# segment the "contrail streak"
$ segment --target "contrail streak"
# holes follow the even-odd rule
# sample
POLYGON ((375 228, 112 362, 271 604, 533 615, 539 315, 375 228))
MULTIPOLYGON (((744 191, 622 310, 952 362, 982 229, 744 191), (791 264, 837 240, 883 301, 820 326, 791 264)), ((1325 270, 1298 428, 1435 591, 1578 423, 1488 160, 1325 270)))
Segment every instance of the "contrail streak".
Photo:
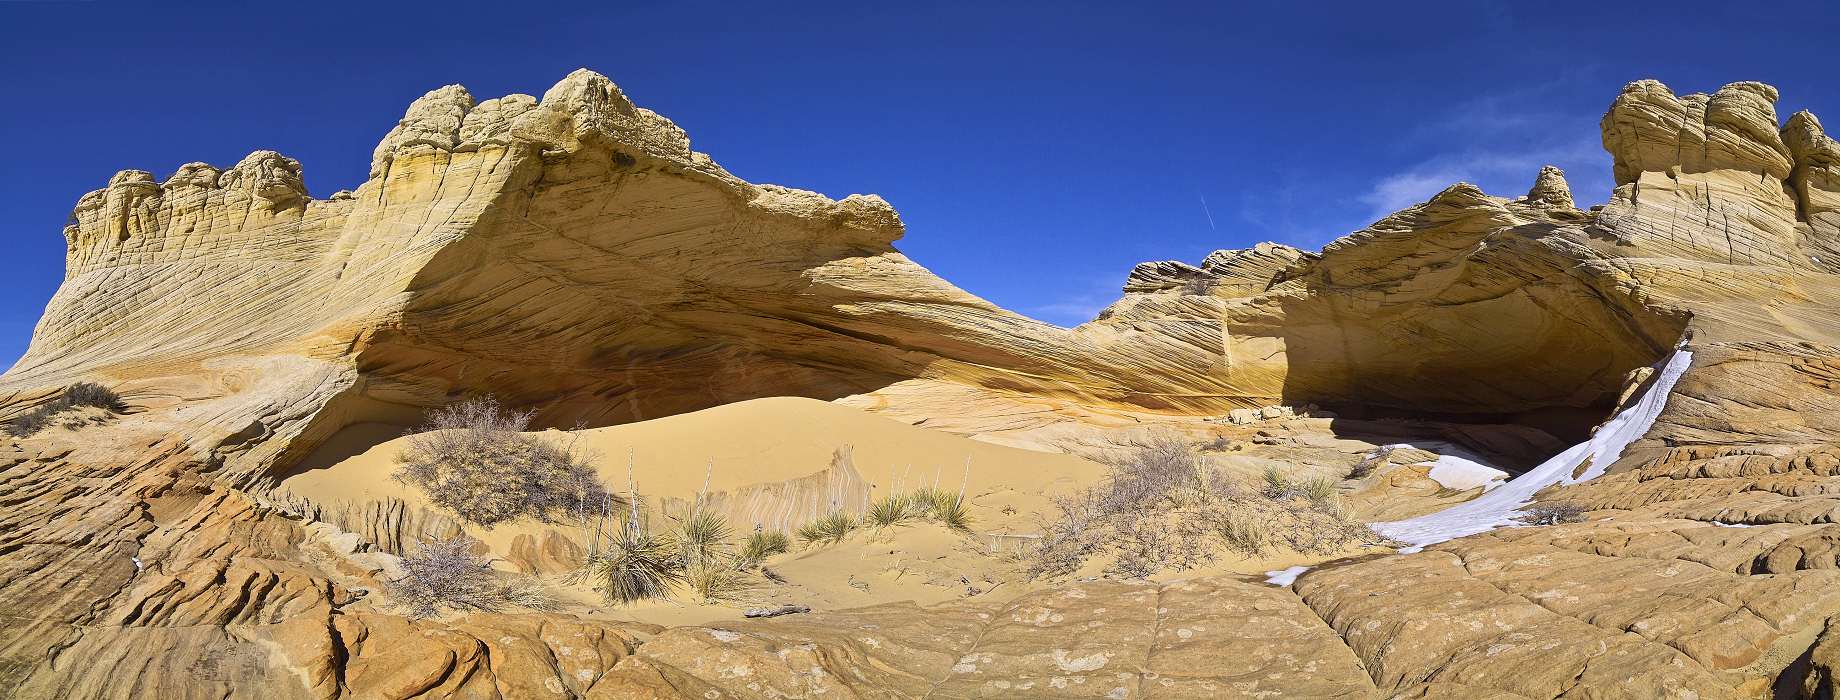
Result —
POLYGON ((1210 230, 1217 231, 1217 229, 1211 215, 1211 211, 1208 207, 1204 195, 1200 195, 1200 200, 1210 226, 1210 230))

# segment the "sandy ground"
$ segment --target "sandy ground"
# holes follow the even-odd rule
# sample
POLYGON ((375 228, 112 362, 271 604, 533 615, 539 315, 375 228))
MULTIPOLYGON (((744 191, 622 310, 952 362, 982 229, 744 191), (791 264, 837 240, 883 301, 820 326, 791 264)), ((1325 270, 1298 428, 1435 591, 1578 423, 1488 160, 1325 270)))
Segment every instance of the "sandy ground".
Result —
MULTIPOLYGON (((924 605, 970 597, 1004 601, 1039 585, 1024 582, 1027 563, 1016 558, 1054 510, 1050 499, 1102 481, 1107 467, 1081 457, 1011 447, 908 424, 843 405, 801 398, 766 398, 638 423, 575 432, 547 431, 537 434, 587 454, 610 488, 626 491, 629 454, 638 491, 653 505, 664 499, 690 499, 706 488, 711 496, 742 494, 732 500, 791 500, 804 510, 837 491, 839 464, 847 460, 848 484, 869 499, 925 485, 966 492, 974 520, 971 533, 955 532, 927 522, 861 529, 835 545, 803 547, 765 562, 778 581, 758 577, 753 589, 728 602, 700 605, 689 595, 631 606, 607 606, 584 584, 568 584, 560 574, 546 577, 571 606, 597 616, 670 626, 736 619, 743 608, 796 602, 823 611, 907 600, 924 605)), ((390 479, 405 441, 394 428, 362 424, 349 429, 307 461, 308 468, 284 480, 282 489, 328 508, 396 497, 416 506, 427 503, 421 492, 390 479)), ((1268 464, 1298 476, 1342 474, 1371 444, 1266 426, 1290 437, 1272 446, 1241 443, 1231 452, 1205 454, 1216 467, 1248 482, 1268 464)), ((1363 515, 1434 509, 1475 496, 1439 487, 1420 467, 1395 470, 1365 483, 1344 482, 1344 494, 1363 515)), ((1312 555, 1284 551, 1255 559, 1226 553, 1204 568, 1155 576, 1165 580, 1229 573, 1263 577, 1263 573, 1367 552, 1355 547, 1346 552, 1312 555)), ((502 556, 520 534, 540 538, 552 528, 577 541, 584 539, 569 526, 548 526, 528 520, 470 532, 502 556)), ((1074 577, 1098 575, 1103 562, 1093 562, 1074 577)), ((752 525, 730 517, 738 540, 752 525)))
MULTIPOLYGON (((1100 481, 1106 467, 1079 457, 1003 446, 913 426, 844 406, 803 398, 766 398, 645 422, 576 432, 546 431, 538 434, 585 450, 609 487, 625 491, 629 450, 639 492, 653 504, 660 498, 691 499, 706 486, 713 495, 778 482, 795 482, 828 471, 841 447, 873 498, 918 486, 963 487, 971 505, 973 533, 959 533, 925 522, 858 531, 837 545, 803 548, 768 559, 767 566, 785 582, 766 582, 729 604, 701 605, 680 600, 601 610, 610 617, 670 625, 736 618, 739 608, 794 602, 831 610, 907 599, 924 605, 971 595, 1009 595, 1023 566, 1010 558, 1021 536, 1038 531, 1036 516, 1051 511, 1050 498, 1100 481)), ((396 431, 380 426, 355 426, 307 463, 315 466, 283 480, 282 489, 326 507, 392 498, 425 505, 422 493, 391 479, 405 438, 397 437, 365 449, 352 443, 373 442, 396 431)), ((502 555, 522 533, 538 537, 552 526, 522 521, 470 533, 502 555)), ((558 586, 560 596, 586 607, 602 607, 586 586, 558 586)), ((739 538, 751 527, 733 523, 739 538)))
MULTIPOLYGON (((559 442, 578 441, 611 489, 625 492, 628 481, 627 462, 630 453, 638 491, 648 498, 693 498, 707 482, 710 493, 732 491, 748 485, 789 481, 827 470, 838 448, 849 448, 854 469, 868 482, 873 497, 922 485, 966 490, 979 532, 1034 532, 1032 514, 1049 511, 1050 497, 1099 481, 1106 467, 1079 457, 1007 447, 913 426, 844 406, 805 398, 780 397, 752 400, 655 420, 570 433, 552 430, 539 433, 559 442)), ((397 437, 325 467, 309 469, 283 480, 283 489, 323 504, 395 497, 417 504, 424 501, 420 493, 390 479, 405 440, 397 437)), ((358 426, 335 437, 346 442, 377 438, 378 426, 358 426)), ((323 447, 321 453, 356 452, 349 443, 323 447)), ((309 458, 308 465, 327 461, 309 458)))

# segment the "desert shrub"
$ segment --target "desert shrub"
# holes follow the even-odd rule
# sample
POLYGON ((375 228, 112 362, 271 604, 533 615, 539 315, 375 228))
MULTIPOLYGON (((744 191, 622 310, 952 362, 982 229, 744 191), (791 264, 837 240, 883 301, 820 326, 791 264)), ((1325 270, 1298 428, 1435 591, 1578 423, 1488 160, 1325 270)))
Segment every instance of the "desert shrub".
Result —
POLYGON ((420 433, 413 435, 400 457, 395 479, 423 490, 432 503, 470 522, 485 526, 532 516, 545 523, 564 513, 586 518, 589 505, 612 499, 583 454, 522 433, 529 426, 530 412, 504 412, 496 400, 486 397, 463 401, 434 411, 420 433))
POLYGON ((1518 519, 1525 524, 1538 526, 1580 522, 1585 519, 1584 514, 1588 509, 1577 503, 1562 501, 1536 503, 1522 511, 1518 519))
POLYGON ((744 566, 751 566, 756 565, 773 555, 784 553, 790 550, 791 540, 787 533, 776 531, 756 531, 750 535, 743 548, 741 559, 744 566))
POLYGON ((1141 527, 1127 527, 1118 532, 1117 555, 1112 564, 1107 568, 1106 573, 1127 578, 1146 578, 1164 568, 1164 563, 1172 557, 1170 538, 1160 529, 1141 527))
POLYGON ((1351 469, 1348 478, 1359 479, 1368 476, 1381 466, 1387 463, 1396 446, 1388 445, 1379 448, 1365 457, 1351 469))
POLYGON ((1190 491, 1199 490, 1203 483, 1200 457, 1191 446, 1171 437, 1159 436, 1121 458, 1113 460, 1108 482, 1100 497, 1100 508, 1117 511, 1147 507, 1155 501, 1181 498, 1190 491))
POLYGON ((1215 280, 1204 277, 1196 277, 1188 280, 1182 283, 1180 290, 1181 294, 1191 296, 1206 296, 1211 294, 1215 286, 1215 280))
POLYGON ((1225 452, 1232 451, 1235 443, 1229 438, 1225 436, 1217 436, 1211 441, 1202 445, 1200 449, 1206 452, 1225 452))
POLYGON ((126 407, 117 392, 99 384, 88 382, 80 382, 66 387, 63 396, 64 402, 69 406, 87 406, 105 409, 114 412, 120 412, 126 407))
POLYGON ((858 525, 857 518, 839 510, 805 524, 798 529, 797 533, 800 540, 809 546, 821 544, 834 544, 843 540, 858 525))
POLYGON ((1028 571, 1029 578, 1067 575, 1076 571, 1091 556, 1099 551, 1104 527, 1103 519, 1096 507, 1094 494, 1089 490, 1075 495, 1057 497, 1052 500, 1059 513, 1058 517, 1044 524, 1042 538, 1034 553, 1028 571))
POLYGON ((730 541, 732 531, 723 517, 715 511, 698 506, 678 520, 671 533, 672 543, 688 568, 723 562, 729 558, 731 548, 730 541))
POLYGON ((923 515, 923 509, 919 507, 915 494, 891 494, 874 502, 865 515, 865 521, 879 527, 889 527, 923 515))
POLYGON ((1055 501, 1059 516, 1043 524, 1043 535, 1028 567, 1031 578, 1068 575, 1083 568, 1090 561, 1111 557, 1103 571, 1108 576, 1143 578, 1164 570, 1185 570, 1201 566, 1230 551, 1254 557, 1275 550, 1323 554, 1337 552, 1357 543, 1378 544, 1383 539, 1362 525, 1349 521, 1339 506, 1336 481, 1325 478, 1296 483, 1274 468, 1266 471, 1257 489, 1208 469, 1188 446, 1160 441, 1112 463, 1112 475, 1101 485, 1055 501))
POLYGON ((45 410, 44 405, 33 411, 7 424, 6 430, 9 435, 21 438, 30 436, 42 430, 50 424, 55 412, 45 410))
POLYGON ((462 611, 496 611, 508 605, 542 610, 554 607, 554 600, 542 585, 531 580, 509 581, 491 569, 486 561, 473 554, 474 540, 460 536, 449 539, 421 543, 416 552, 402 561, 403 576, 385 584, 392 596, 407 607, 410 617, 433 617, 445 610, 462 611))
POLYGON ((669 542, 653 535, 642 523, 630 521, 615 532, 586 565, 597 589, 611 602, 622 604, 668 596, 670 587, 685 580, 680 559, 669 542))
POLYGON ((52 425, 57 415, 75 407, 93 407, 115 412, 125 411, 125 404, 117 393, 99 384, 88 382, 80 382, 66 387, 58 397, 37 407, 32 411, 8 423, 5 429, 8 434, 14 437, 28 437, 52 425))

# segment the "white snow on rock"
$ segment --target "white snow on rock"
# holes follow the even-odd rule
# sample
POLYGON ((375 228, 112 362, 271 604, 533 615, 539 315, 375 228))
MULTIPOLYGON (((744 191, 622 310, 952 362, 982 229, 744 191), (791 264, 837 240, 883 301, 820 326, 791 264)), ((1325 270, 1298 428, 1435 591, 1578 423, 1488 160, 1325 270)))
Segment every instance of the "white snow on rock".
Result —
POLYGON ((1491 490, 1500 485, 1510 476, 1508 472, 1489 466, 1460 455, 1447 452, 1443 450, 1436 450, 1441 453, 1438 459, 1433 463, 1428 476, 1445 488, 1462 491, 1480 487, 1491 490))
POLYGON ((1301 574, 1309 570, 1309 566, 1294 566, 1278 571, 1268 571, 1266 582, 1273 585, 1282 586, 1291 586, 1301 574))
POLYGON ((1440 441, 1430 441, 1415 443, 1400 443, 1383 446, 1380 450, 1418 449, 1439 454, 1436 461, 1418 463, 1412 466, 1430 466, 1429 477, 1445 488, 1462 491, 1480 487, 1489 490, 1503 483, 1511 475, 1507 472, 1487 465, 1475 459, 1475 455, 1454 444, 1440 441))
POLYGON ((1534 494, 1550 485, 1579 483, 1600 476, 1608 466, 1620 458, 1624 449, 1647 432, 1661 412, 1675 384, 1691 363, 1692 352, 1679 348, 1660 365, 1655 380, 1643 395, 1599 427, 1591 438, 1557 455, 1538 466, 1475 499, 1435 513, 1405 520, 1372 524, 1372 529, 1379 534, 1415 547, 1420 547, 1516 524, 1514 517, 1519 509, 1531 503, 1534 494), (1575 479, 1572 475, 1580 465, 1588 465, 1575 479))

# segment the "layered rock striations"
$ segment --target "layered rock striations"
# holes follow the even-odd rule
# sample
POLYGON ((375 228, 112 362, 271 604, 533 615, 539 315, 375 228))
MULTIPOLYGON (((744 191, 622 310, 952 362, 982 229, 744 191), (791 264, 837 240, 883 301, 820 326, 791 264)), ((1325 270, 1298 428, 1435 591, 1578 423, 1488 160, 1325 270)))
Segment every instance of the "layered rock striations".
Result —
MULTIPOLYGON (((1134 269, 1121 300, 1094 321, 1066 330, 1002 310, 939 279, 893 248, 904 229, 892 206, 869 194, 842 198, 741 181, 692 148, 686 134, 597 74, 579 70, 542 95, 479 100, 457 85, 418 98, 376 148, 368 181, 323 201, 307 195, 299 162, 262 150, 227 169, 190 163, 165 180, 130 169, 79 200, 67 229, 66 276, 22 360, 0 380, 1 416, 19 416, 75 380, 101 381, 124 390, 133 412, 108 425, 24 439, 0 461, 0 687, 20 696, 434 697, 551 694, 566 697, 815 695, 1208 696, 1276 692, 1312 697, 1736 697, 1831 692, 1840 491, 1827 483, 1840 469, 1840 296, 1840 148, 1806 112, 1779 126, 1774 88, 1751 82, 1681 97, 1654 80, 1629 84, 1601 123, 1619 187, 1603 207, 1580 211, 1558 170, 1543 169, 1525 197, 1501 198, 1462 183, 1311 253, 1273 244, 1134 269), (1402 555, 1325 565, 1284 588, 1237 580, 1067 586, 1000 604, 843 611, 797 621, 655 631, 561 615, 476 614, 460 622, 410 621, 368 607, 391 536, 345 532, 275 499, 267 487, 342 430, 361 424, 407 424, 458 395, 488 391, 554 425, 621 423, 762 396, 847 397, 898 415, 952 418, 943 401, 1032 406, 1077 433, 1084 415, 1130 411, 1135 422, 1301 403, 1513 420, 1556 409, 1606 415, 1684 337, 1695 355, 1656 423, 1603 477, 1540 494, 1594 509, 1588 522, 1483 533, 1402 555)), ((995 432, 1014 417, 999 409, 951 424, 966 433, 995 432)))

